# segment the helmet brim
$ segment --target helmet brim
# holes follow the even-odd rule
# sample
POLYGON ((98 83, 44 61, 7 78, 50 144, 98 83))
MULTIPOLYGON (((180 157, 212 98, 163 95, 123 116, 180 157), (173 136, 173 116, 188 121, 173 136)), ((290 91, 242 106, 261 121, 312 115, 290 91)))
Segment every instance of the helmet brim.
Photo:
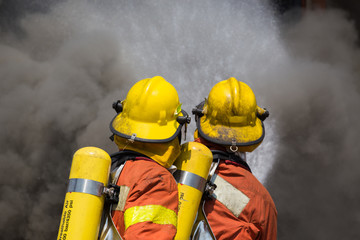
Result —
POLYGON ((263 123, 260 119, 257 118, 253 126, 231 126, 216 124, 212 124, 207 116, 203 116, 198 119, 197 124, 199 135, 208 141, 218 144, 229 146, 235 145, 238 146, 249 146, 256 145, 260 144, 263 140, 265 135, 265 131, 263 123))
POLYGON ((160 124, 148 122, 144 122, 136 121, 123 116, 125 115, 121 112, 113 118, 113 119, 110 123, 110 129, 112 133, 119 136, 127 139, 131 139, 135 141, 153 143, 160 143, 169 142, 173 140, 181 131, 182 124, 177 122, 176 118, 171 121, 167 121, 166 124, 160 124), (133 130, 136 129, 136 131, 133 130))

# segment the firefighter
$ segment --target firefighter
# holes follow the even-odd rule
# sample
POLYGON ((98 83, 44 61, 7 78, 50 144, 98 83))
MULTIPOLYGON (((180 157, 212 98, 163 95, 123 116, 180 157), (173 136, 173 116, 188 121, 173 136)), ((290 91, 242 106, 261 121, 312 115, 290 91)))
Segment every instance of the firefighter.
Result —
POLYGON ((193 109, 197 126, 194 136, 195 141, 206 145, 213 152, 213 163, 210 184, 216 187, 212 194, 205 200, 204 212, 212 231, 217 240, 230 239, 244 239, 275 240, 277 236, 277 211, 274 203, 270 195, 263 185, 255 178, 246 162, 246 152, 251 152, 260 145, 264 138, 265 132, 263 122, 270 112, 257 106, 255 95, 249 86, 233 77, 216 84, 211 90, 207 99, 193 109))
POLYGON ((180 153, 181 130, 183 126, 190 122, 190 117, 182 110, 176 89, 162 77, 158 76, 152 78, 140 80, 129 91, 125 100, 116 102, 112 105, 118 113, 110 123, 110 128, 113 134, 113 139, 119 149, 118 153, 112 155, 112 179, 120 188, 119 202, 112 209, 112 221, 123 239, 153 239, 162 240, 174 238, 177 230, 178 196, 177 184, 171 172, 172 164, 180 153))

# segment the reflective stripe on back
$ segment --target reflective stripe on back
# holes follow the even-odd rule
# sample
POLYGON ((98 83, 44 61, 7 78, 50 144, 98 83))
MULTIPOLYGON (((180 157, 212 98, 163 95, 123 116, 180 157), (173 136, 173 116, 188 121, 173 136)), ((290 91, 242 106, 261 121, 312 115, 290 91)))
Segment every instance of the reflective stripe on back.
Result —
POLYGON ((176 212, 160 205, 148 205, 144 206, 138 206, 132 207, 126 210, 124 213, 125 230, 132 225, 137 223, 149 221, 154 223, 157 224, 171 224, 175 226, 176 228, 177 224, 177 216, 176 212))

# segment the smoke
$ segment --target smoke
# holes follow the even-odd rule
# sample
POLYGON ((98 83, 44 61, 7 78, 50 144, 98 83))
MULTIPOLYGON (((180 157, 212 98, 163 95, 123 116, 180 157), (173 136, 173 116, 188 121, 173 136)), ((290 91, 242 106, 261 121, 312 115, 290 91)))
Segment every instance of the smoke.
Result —
POLYGON ((1 146, 0 162, 2 167, 0 208, 3 214, 0 223, 0 230, 7 239, 50 239, 56 237, 72 155, 77 148, 89 145, 105 147, 109 136, 108 125, 112 112, 108 105, 121 94, 128 85, 131 73, 123 71, 122 59, 117 38, 110 31, 106 31, 96 26, 90 30, 83 29, 88 25, 74 17, 79 15, 71 12, 68 5, 59 5, 48 13, 29 13, 19 19, 21 34, 14 32, 3 32, 1 36, 0 55, 1 96, 0 101, 2 133, 0 138, 1 146))
POLYGON ((282 63, 282 71, 271 74, 271 78, 278 78, 276 85, 271 87, 272 96, 269 102, 271 106, 275 106, 276 125, 278 137, 277 161, 267 183, 279 210, 279 239, 356 239, 360 237, 360 231, 347 225, 358 225, 360 221, 360 209, 358 205, 360 194, 358 187, 360 166, 358 161, 360 152, 357 136, 360 131, 360 126, 358 122, 360 115, 358 111, 360 102, 359 87, 359 49, 356 44, 358 35, 355 30, 353 22, 349 21, 346 14, 338 10, 330 9, 324 11, 305 12, 301 19, 285 26, 282 32, 282 39, 291 59, 287 62, 282 63))
MULTIPOLYGON (((111 153, 117 150, 110 141, 108 125, 115 113, 110 105, 116 99, 124 99, 129 88, 140 79, 161 75, 175 86, 179 93, 183 108, 190 113, 192 107, 204 99, 215 83, 233 76, 249 84, 256 94, 259 105, 270 110, 270 118, 265 122, 267 134, 264 143, 248 157, 254 173, 268 188, 273 196, 279 212, 279 239, 345 239, 359 237, 355 229, 345 228, 346 222, 359 223, 360 213, 356 203, 360 196, 355 184, 359 181, 357 157, 359 152, 356 139, 359 128, 358 124, 359 82, 358 49, 355 45, 356 35, 353 25, 342 12, 332 10, 308 13, 290 25, 280 26, 271 9, 260 1, 93 1, 46 1, 39 9, 30 4, 15 9, 23 9, 15 14, 0 14, 1 18, 0 53, 0 121, 2 128, 0 162, 3 170, 1 176, 0 209, 3 214, 0 220, 0 232, 9 239, 50 239, 56 237, 72 156, 76 149, 86 146, 97 146, 111 153), (338 229, 348 229, 344 233, 338 229)), ((189 129, 190 136, 195 127, 193 122, 189 129)), ((3 13, 5 2, 0 1, 3 13)))

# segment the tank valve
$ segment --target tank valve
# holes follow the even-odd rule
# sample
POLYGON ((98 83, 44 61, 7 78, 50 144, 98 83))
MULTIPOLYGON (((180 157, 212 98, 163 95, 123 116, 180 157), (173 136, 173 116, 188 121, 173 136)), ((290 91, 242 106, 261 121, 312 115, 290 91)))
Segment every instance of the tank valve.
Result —
POLYGON ((105 195, 106 201, 112 204, 117 204, 119 200, 120 187, 114 184, 109 184, 108 186, 104 188, 103 193, 105 195))

